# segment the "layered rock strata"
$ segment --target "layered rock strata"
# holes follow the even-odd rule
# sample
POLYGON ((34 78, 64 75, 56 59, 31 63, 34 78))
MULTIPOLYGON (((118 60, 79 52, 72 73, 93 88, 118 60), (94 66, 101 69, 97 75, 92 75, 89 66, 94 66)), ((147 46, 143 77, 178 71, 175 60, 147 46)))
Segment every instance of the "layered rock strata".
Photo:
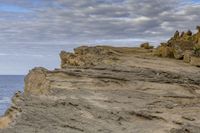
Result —
POLYGON ((1 129, 0 133, 33 133, 37 132, 46 133, 119 133, 186 133, 200 133, 200 77, 200 69, 189 65, 179 61, 166 58, 160 58, 153 56, 152 50, 137 48, 122 48, 104 47, 81 47, 74 53, 68 53, 63 51, 61 54, 61 69, 56 69, 52 71, 42 68, 35 68, 25 77, 25 91, 16 102, 16 106, 20 109, 16 114, 15 118, 8 122, 7 128, 1 129), (75 59, 78 63, 73 63, 75 59))

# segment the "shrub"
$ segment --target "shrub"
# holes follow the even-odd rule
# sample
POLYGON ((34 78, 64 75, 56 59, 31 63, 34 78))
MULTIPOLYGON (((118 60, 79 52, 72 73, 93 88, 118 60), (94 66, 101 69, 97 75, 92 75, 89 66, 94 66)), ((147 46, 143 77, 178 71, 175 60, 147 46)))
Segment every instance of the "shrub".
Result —
POLYGON ((200 45, 196 45, 196 47, 195 45, 193 49, 194 51, 194 55, 198 57, 200 57, 200 45))

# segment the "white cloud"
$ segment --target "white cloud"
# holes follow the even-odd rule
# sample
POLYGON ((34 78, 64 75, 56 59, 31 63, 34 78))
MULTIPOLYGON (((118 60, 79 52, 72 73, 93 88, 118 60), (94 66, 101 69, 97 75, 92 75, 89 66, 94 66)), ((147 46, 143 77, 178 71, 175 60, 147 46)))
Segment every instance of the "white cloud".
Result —
MULTIPOLYGON (((199 26, 200 18, 200 5, 197 3, 190 2, 183 0, 36 0, 32 1, 22 0, 18 1, 14 0, 1 0, 2 5, 8 4, 17 6, 30 11, 25 13, 21 12, 5 12, 0 10, 0 53, 4 53, 13 54, 20 53, 24 55, 36 55, 37 57, 28 57, 32 59, 22 59, 28 63, 33 60, 37 63, 41 63, 37 55, 45 56, 46 55, 51 55, 57 57, 60 50, 65 49, 72 50, 72 48, 84 44, 95 44, 99 42, 113 44, 121 44, 130 46, 148 40, 155 43, 166 40, 177 30, 187 30, 189 29, 194 30, 197 24, 199 26)), ((46 61, 42 59, 42 63, 45 66, 49 66, 54 67, 60 65, 55 63, 58 58, 46 61)), ((19 66, 17 67, 22 67, 27 70, 29 65, 19 66)), ((16 62, 15 61, 12 56, 12 62, 16 62)), ((5 61, 4 63, 11 64, 5 61)), ((9 59, 11 59, 11 54, 9 59)))

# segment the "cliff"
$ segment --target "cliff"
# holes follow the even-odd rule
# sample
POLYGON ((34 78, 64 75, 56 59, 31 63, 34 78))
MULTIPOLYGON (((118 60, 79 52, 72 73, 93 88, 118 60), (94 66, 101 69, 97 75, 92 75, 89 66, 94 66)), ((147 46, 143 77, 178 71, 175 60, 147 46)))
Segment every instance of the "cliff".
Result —
POLYGON ((153 56, 153 50, 142 48, 119 48, 106 46, 88 47, 87 46, 76 48, 74 53, 70 53, 63 51, 60 53, 61 61, 61 68, 51 71, 44 68, 35 68, 29 72, 25 79, 25 88, 23 94, 17 93, 14 97, 12 111, 8 110, 4 117, 0 122, 0 128, 3 127, 0 131, 0 133, 33 133, 37 132, 46 133, 112 133, 169 133, 199 133, 200 131, 200 79, 200 69, 196 67, 187 64, 181 61, 168 58, 161 58, 153 56))

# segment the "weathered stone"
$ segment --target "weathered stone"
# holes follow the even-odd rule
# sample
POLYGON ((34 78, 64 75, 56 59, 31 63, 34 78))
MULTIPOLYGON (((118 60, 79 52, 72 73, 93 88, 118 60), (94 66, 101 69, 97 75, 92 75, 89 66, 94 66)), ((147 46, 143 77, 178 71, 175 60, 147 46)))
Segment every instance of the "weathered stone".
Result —
POLYGON ((184 53, 184 51, 189 50, 193 50, 194 44, 190 41, 176 41, 175 43, 174 41, 173 48, 172 46, 174 57, 177 59, 183 59, 184 53))
POLYGON ((179 44, 175 44, 173 47, 173 53, 175 58, 178 59, 182 59, 184 55, 183 52, 185 52, 181 49, 179 44))
POLYGON ((199 33, 200 31, 200 26, 197 26, 196 28, 198 31, 199 33))
MULTIPOLYGON (((0 128, 5 128, 0 130, 0 133, 33 133, 37 132, 42 133, 95 133, 99 132, 128 133, 147 133, 151 132, 156 133, 163 133, 167 132, 178 133, 182 132, 199 133, 200 118, 199 105, 199 92, 200 74, 198 69, 181 62, 177 63, 175 60, 171 60, 152 57, 152 53, 148 50, 139 48, 112 48, 104 47, 106 51, 110 51, 112 54, 101 55, 104 51, 97 48, 95 53, 86 48, 87 52, 81 50, 76 53, 62 53, 64 58, 70 56, 76 58, 80 56, 84 57, 86 63, 86 57, 88 51, 92 55, 99 51, 98 55, 92 57, 98 59, 87 58, 89 60, 100 62, 94 67, 81 67, 71 66, 64 69, 57 69, 50 71, 43 68, 36 68, 30 71, 25 80, 25 94, 16 93, 16 98, 12 98, 12 107, 6 112, 6 116, 0 118, 0 128), (118 62, 114 65, 105 64, 98 56, 103 57, 107 60, 117 56, 120 52, 120 56, 118 62), (16 101, 18 103, 13 106, 16 101), (190 127, 186 125, 191 124, 190 127)), ((163 46, 164 50, 172 47, 167 46, 163 46)))
POLYGON ((180 36, 182 38, 184 36, 185 32, 182 32, 180 36))
POLYGON ((161 47, 162 55, 162 57, 173 57, 173 52, 171 47, 165 46, 167 47, 161 47))
POLYGON ((174 35, 174 38, 179 38, 180 34, 179 36, 179 31, 176 31, 174 35))
POLYGON ((173 37, 170 38, 167 42, 168 43, 163 43, 159 49, 157 49, 157 53, 161 53, 156 55, 161 56, 163 52, 163 57, 168 57, 166 53, 168 52, 165 52, 164 54, 165 49, 167 48, 162 48, 165 47, 170 47, 171 49, 167 51, 170 51, 172 48, 174 58, 179 59, 184 59, 185 62, 190 62, 190 56, 191 54, 187 52, 185 53, 186 50, 192 51, 193 52, 195 56, 200 56, 200 48, 198 48, 194 47, 200 44, 200 26, 197 26, 197 28, 198 32, 195 34, 191 33, 193 32, 189 30, 187 32, 183 32, 182 31, 181 36, 178 31, 175 32, 173 37), (164 49, 164 50, 160 50, 163 49, 164 49))
POLYGON ((144 43, 140 45, 141 48, 148 49, 153 49, 155 47, 151 46, 150 45, 147 41, 147 43, 144 43))
POLYGON ((191 59, 192 54, 193 56, 193 51, 189 50, 186 50, 184 53, 184 58, 183 59, 185 63, 190 63, 191 59))
POLYGON ((27 94, 31 94, 38 95, 45 94, 48 90, 50 88, 50 84, 48 80, 46 79, 48 71, 47 69, 40 67, 36 68, 35 68, 29 72, 29 73, 25 78, 25 86, 24 93, 27 94))
POLYGON ((163 46, 160 46, 154 50, 154 55, 162 57, 169 57, 169 58, 173 57, 173 52, 171 47, 162 45, 163 46))
POLYGON ((200 57, 197 57, 193 56, 192 55, 190 64, 195 66, 200 67, 200 57))
POLYGON ((188 30, 186 34, 189 36, 192 36, 192 31, 188 30))
POLYGON ((68 66, 81 66, 85 65, 84 59, 82 55, 81 57, 82 54, 78 55, 79 54, 68 53, 70 52, 61 51, 60 55, 61 61, 61 68, 64 68, 68 66))
POLYGON ((115 60, 115 62, 120 54, 120 51, 117 51, 117 48, 113 48, 106 46, 99 46, 93 47, 81 46, 83 47, 79 47, 75 49, 74 48, 74 53, 64 52, 66 51, 61 51, 60 55, 61 61, 61 68, 65 68, 69 66, 75 66, 79 67, 81 66, 83 67, 94 66, 100 63, 109 63, 115 60))

